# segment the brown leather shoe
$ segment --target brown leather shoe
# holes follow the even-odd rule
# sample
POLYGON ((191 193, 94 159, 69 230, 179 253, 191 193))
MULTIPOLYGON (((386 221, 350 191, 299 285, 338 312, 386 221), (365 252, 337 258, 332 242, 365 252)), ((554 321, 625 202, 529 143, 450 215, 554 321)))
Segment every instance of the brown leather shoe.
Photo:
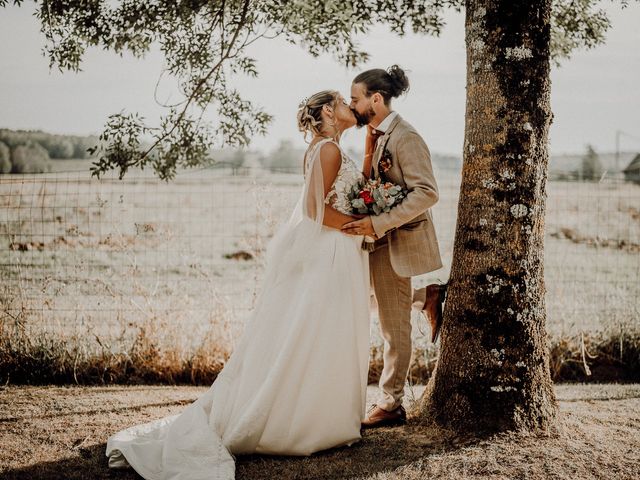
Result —
POLYGON ((374 428, 388 426, 406 425, 406 412, 403 406, 400 406, 392 411, 387 411, 374 404, 370 409, 361 425, 362 429, 374 428))
POLYGON ((421 312, 430 324, 432 333, 432 343, 436 343, 442 323, 442 305, 444 301, 446 292, 446 285, 442 284, 431 284, 426 287, 426 300, 421 312))

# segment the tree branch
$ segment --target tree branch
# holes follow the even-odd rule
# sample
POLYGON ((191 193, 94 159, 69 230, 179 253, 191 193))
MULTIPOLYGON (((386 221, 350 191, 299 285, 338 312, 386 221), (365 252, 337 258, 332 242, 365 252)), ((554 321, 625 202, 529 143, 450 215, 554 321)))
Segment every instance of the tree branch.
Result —
POLYGON ((223 65, 224 61, 230 58, 229 55, 234 44, 238 37, 241 30, 244 25, 244 21, 247 13, 250 0, 245 0, 244 3, 240 22, 235 30, 228 48, 226 52, 214 67, 198 82, 188 98, 182 110, 170 130, 155 141, 143 154, 138 160, 139 162, 147 158, 153 149, 165 139, 169 137, 175 130, 184 117, 188 108, 191 104, 199 92, 200 88, 206 83, 214 72, 223 65))

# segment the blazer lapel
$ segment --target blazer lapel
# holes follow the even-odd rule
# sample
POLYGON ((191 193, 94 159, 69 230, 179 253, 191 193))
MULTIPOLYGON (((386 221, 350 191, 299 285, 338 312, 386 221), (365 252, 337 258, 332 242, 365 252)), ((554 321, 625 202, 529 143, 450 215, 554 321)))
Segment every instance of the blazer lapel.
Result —
POLYGON ((391 133, 399 123, 401 120, 400 114, 397 114, 384 134, 380 138, 377 144, 372 164, 372 168, 375 176, 375 178, 379 177, 379 169, 378 171, 379 162, 385 149, 389 139, 391 133))

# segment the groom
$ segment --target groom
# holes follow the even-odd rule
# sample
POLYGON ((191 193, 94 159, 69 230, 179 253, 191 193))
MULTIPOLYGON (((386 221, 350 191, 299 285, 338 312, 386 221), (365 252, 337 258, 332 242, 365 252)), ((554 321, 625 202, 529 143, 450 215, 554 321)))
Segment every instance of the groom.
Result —
POLYGON ((430 209, 438 201, 438 191, 432 169, 429 148, 415 129, 391 108, 391 100, 408 90, 409 82, 403 70, 396 65, 386 70, 374 69, 363 72, 354 79, 351 88, 351 107, 359 126, 367 125, 367 151, 365 155, 364 172, 370 171, 370 177, 405 187, 409 192, 404 199, 387 213, 367 217, 345 224, 342 228, 343 232, 358 235, 368 235, 376 239, 369 257, 371 280, 378 305, 380 325, 385 344, 383 360, 384 364, 379 384, 383 400, 371 408, 362 424, 363 428, 402 424, 406 422, 406 413, 402 403, 405 382, 410 364, 412 350, 411 331, 411 304, 417 299, 424 303, 423 312, 431 322, 432 340, 436 340, 441 322, 441 305, 444 295, 444 285, 430 285, 413 293, 411 277, 433 271, 442 267, 440 255, 430 209))

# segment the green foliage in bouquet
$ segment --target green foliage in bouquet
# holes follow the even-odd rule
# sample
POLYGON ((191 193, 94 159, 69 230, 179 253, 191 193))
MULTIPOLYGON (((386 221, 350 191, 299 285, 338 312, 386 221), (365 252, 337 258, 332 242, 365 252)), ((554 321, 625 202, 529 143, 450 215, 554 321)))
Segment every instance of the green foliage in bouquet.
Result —
POLYGON ((399 186, 389 182, 381 183, 380 180, 370 180, 353 185, 348 195, 348 198, 355 213, 360 214, 377 215, 388 212, 397 204, 407 196, 408 190, 399 186))

